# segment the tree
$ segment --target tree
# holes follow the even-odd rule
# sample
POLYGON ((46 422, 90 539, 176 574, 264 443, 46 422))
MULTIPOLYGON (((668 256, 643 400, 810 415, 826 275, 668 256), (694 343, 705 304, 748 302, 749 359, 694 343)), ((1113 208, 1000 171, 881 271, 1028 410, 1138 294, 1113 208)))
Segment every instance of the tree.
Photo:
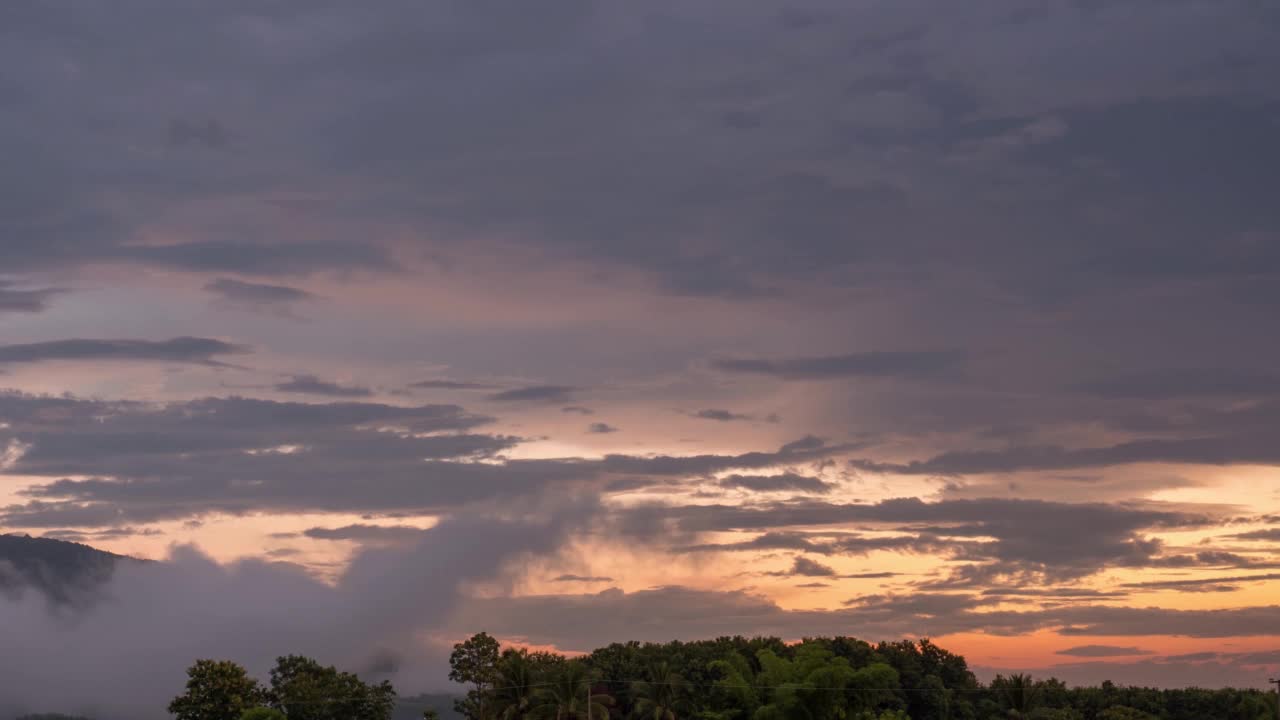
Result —
POLYGON ((1009 717, 1014 718, 1028 718, 1030 714, 1039 704, 1040 687, 1031 676, 1023 674, 1013 674, 1007 677, 999 675, 992 681, 991 688, 997 692, 1001 700, 1002 707, 1007 710, 1009 717))
POLYGON ((1131 707, 1123 706, 1113 706, 1102 711, 1099 716, 1099 720, 1159 720, 1157 717, 1148 713, 1131 707))
POLYGON ((323 666, 313 659, 295 655, 279 657, 276 665, 271 671, 271 705, 292 720, 389 720, 394 709, 396 693, 390 683, 385 681, 376 685, 363 682, 355 674, 339 671, 331 666, 323 666))
POLYGON ((455 644, 449 660, 450 666, 449 679, 455 682, 474 684, 474 689, 463 699, 455 702, 455 709, 472 720, 486 720, 485 688, 493 685, 497 672, 497 667, 500 655, 500 646, 497 640, 485 632, 480 632, 460 643, 455 644))
POLYGON ((276 709, 265 707, 258 707, 246 711, 241 715, 240 720, 286 720, 285 715, 276 709))
POLYGON ((538 719, 573 720, 609 720, 609 707, 613 705, 613 699, 607 695, 594 693, 591 689, 591 679, 585 663, 578 661, 567 663, 546 688, 539 692, 537 702, 531 714, 538 719))
POLYGON ((234 662, 200 659, 187 670, 188 678, 184 693, 174 698, 168 706, 168 711, 178 720, 239 720, 246 711, 262 705, 265 700, 265 694, 257 681, 249 676, 245 669, 234 662))
POLYGON ((632 714, 644 720, 677 720, 688 708, 687 689, 683 679, 672 670, 667 662, 655 662, 650 665, 646 674, 648 679, 634 682, 630 685, 633 703, 632 714))
POLYGON ((537 699, 538 679, 535 663, 531 660, 526 650, 509 649, 503 652, 498 662, 496 677, 497 686, 494 691, 492 709, 501 720, 522 720, 531 712, 537 699))

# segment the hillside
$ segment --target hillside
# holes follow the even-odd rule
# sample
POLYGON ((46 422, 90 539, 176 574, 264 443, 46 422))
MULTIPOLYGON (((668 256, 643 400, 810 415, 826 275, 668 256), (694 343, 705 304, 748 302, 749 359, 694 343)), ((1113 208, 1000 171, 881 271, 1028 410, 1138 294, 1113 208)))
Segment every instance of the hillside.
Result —
POLYGON ((12 595, 31 587, 42 593, 55 603, 69 603, 78 593, 92 589, 110 578, 117 564, 121 562, 146 562, 137 559, 100 550, 83 544, 46 538, 36 538, 25 535, 8 534, 0 536, 0 593, 12 595))

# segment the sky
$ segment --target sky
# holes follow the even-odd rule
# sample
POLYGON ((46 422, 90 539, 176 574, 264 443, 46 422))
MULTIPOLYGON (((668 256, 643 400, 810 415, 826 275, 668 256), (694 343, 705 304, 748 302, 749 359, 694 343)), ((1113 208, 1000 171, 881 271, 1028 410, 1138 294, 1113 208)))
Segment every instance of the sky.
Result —
POLYGON ((23 620, 28 690, 57 673, 68 643, 179 664, 214 649, 253 665, 300 646, 344 660, 393 653, 403 689, 442 688, 441 648, 482 628, 509 642, 578 652, 610 642, 746 634, 932 637, 987 672, 1010 667, 1080 681, 1257 685, 1280 668, 1280 202, 1280 7, 1250 0, 837 1, 385 0, 381 1, 2 3, 0 8, 0 531, 63 538, 170 564, 118 575, 115 599, 68 622, 27 601, 9 603, 23 620))

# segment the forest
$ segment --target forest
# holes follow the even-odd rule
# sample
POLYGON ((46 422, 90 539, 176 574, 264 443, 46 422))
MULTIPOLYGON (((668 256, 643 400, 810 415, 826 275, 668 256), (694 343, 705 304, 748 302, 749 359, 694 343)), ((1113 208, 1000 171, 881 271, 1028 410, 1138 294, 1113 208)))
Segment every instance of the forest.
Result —
POLYGON ((502 645, 483 631, 452 647, 449 679, 469 688, 450 708, 424 707, 421 699, 398 699, 390 682, 373 683, 301 656, 281 656, 263 686, 235 662, 201 659, 189 668, 186 687, 167 708, 175 720, 436 720, 456 714, 469 720, 1268 720, 1277 717, 1276 696, 1257 689, 1162 689, 1118 686, 1070 687, 1055 679, 1015 674, 980 683, 963 658, 927 640, 871 643, 847 637, 809 638, 792 644, 773 637, 727 637, 695 642, 615 643, 577 657, 502 645))

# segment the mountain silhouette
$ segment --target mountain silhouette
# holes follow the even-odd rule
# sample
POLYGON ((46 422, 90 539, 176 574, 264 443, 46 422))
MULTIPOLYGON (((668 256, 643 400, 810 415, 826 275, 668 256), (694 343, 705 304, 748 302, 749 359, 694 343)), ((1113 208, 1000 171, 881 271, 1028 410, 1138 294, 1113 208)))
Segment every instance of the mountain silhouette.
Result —
POLYGON ((87 595, 110 578, 118 564, 150 562, 97 549, 80 543, 14 534, 0 535, 0 596, 17 596, 29 590, 40 592, 55 604, 67 604, 87 595))

